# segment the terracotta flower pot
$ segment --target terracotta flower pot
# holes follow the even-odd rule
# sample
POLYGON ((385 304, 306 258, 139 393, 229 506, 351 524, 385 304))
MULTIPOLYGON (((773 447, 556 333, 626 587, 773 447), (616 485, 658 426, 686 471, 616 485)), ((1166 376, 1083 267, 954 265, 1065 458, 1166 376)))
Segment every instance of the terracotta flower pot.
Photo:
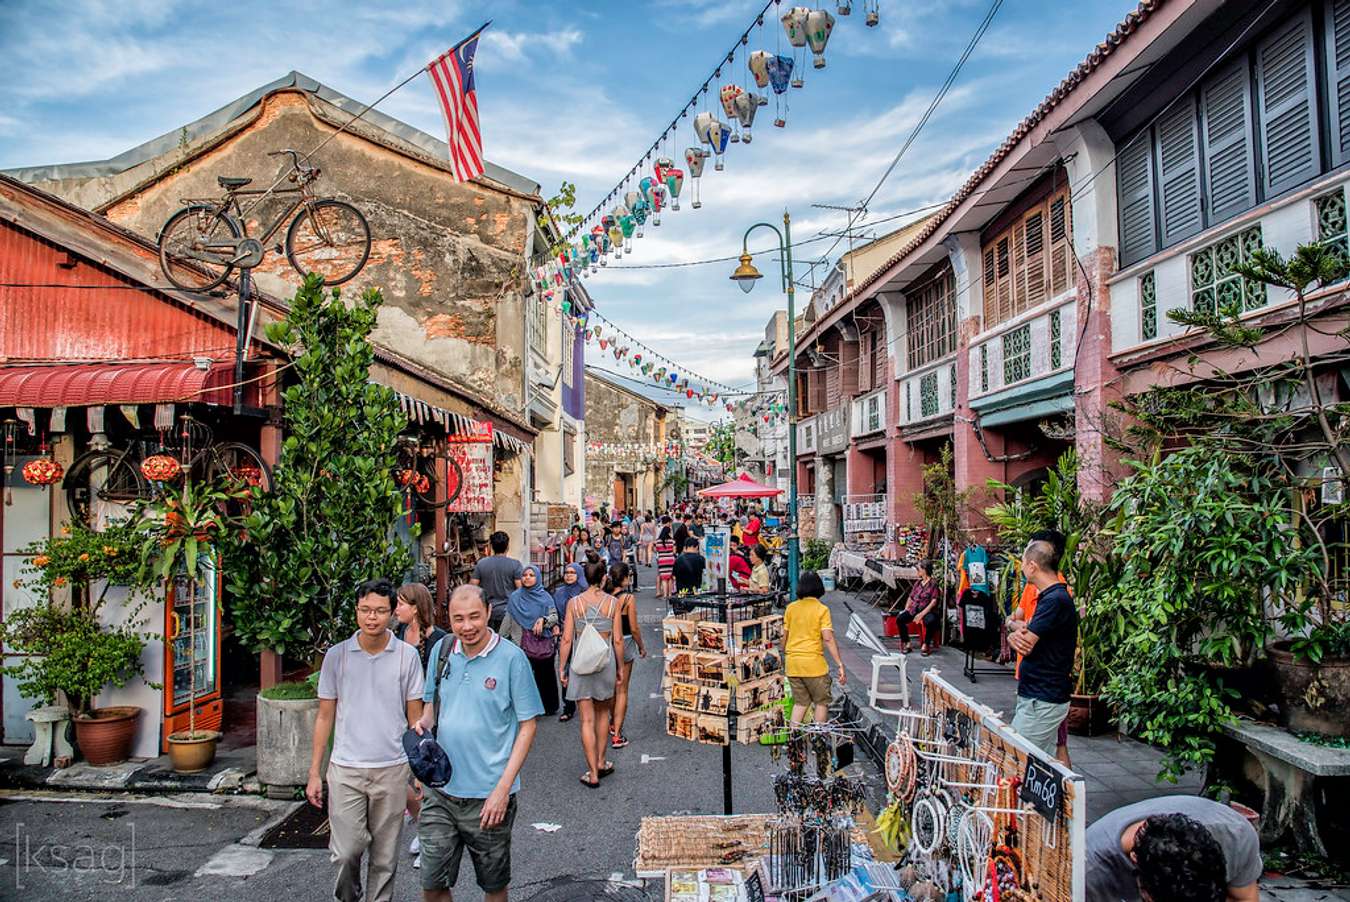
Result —
POLYGON ((110 765, 125 761, 128 757, 142 709, 131 705, 93 709, 89 717, 77 717, 73 719, 78 747, 88 763, 97 766, 110 765))
POLYGON ((1331 736, 1350 736, 1350 722, 1344 714, 1350 709, 1350 658, 1325 657, 1319 664, 1294 657, 1288 641, 1279 641, 1266 648, 1274 672, 1282 724, 1293 731, 1308 731, 1331 736))
POLYGON ((222 735, 219 731, 198 730, 194 732, 183 731, 170 734, 167 738, 170 760, 175 772, 184 774, 201 772, 207 769, 214 761, 217 744, 222 735))

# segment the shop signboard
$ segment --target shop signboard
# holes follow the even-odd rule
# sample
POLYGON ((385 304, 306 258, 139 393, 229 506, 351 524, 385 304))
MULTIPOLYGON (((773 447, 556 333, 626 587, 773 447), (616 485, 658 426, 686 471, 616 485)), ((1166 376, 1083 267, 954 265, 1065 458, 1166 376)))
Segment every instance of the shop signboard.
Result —
POLYGON ((841 405, 833 409, 820 413, 816 418, 816 444, 819 454, 835 454, 847 449, 850 437, 850 418, 848 405, 841 405))
POLYGON ((493 511, 493 428, 491 422, 479 422, 473 430, 447 436, 449 484, 446 492, 455 498, 445 509, 450 513, 485 513, 493 511))
POLYGON ((728 529, 719 527, 707 530, 704 539, 704 552, 707 563, 706 577, 714 588, 722 580, 729 579, 729 545, 730 533, 728 529))

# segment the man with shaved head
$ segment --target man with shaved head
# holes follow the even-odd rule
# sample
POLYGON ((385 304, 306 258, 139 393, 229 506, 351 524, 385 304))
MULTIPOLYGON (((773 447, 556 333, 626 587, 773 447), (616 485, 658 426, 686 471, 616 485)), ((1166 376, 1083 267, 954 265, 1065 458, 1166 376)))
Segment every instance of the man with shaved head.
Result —
POLYGON ((1058 729, 1068 713, 1077 640, 1078 614, 1066 588, 1058 579, 1063 543, 1055 538, 1037 536, 1025 547, 1020 568, 1028 582, 1035 586, 1039 594, 1034 614, 1029 622, 1012 621, 1008 642, 1023 658, 1020 668, 1017 702, 1011 726, 1050 758, 1055 755, 1058 729))

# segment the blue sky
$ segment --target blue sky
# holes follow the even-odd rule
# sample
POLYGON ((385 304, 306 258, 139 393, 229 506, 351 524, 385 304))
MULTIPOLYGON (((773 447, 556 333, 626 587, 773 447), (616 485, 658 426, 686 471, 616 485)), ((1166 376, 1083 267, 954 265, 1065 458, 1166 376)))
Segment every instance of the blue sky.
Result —
MULTIPOLYGON (((489 17, 494 20, 478 54, 478 86, 486 157, 554 189, 564 179, 577 183, 580 212, 594 208, 669 123, 763 3, 738 0, 643 0, 554 3, 516 1, 404 0, 396 5, 370 2, 200 3, 146 0, 46 3, 0 1, 0 53, 7 75, 0 83, 0 168, 104 158, 184 124, 295 68, 359 100, 372 100, 489 17)), ((795 242, 843 226, 844 214, 811 205, 854 205, 869 193, 939 87, 989 6, 989 0, 880 1, 881 26, 864 27, 861 0, 853 0, 853 16, 837 19, 823 70, 807 69, 805 89, 790 91, 786 129, 772 127, 773 104, 760 110, 751 144, 732 145, 720 174, 709 164, 701 183, 703 209, 689 209, 687 181, 681 213, 667 212, 622 265, 687 262, 737 253, 745 226, 792 211, 795 242)), ((1126 0, 1007 0, 953 89, 871 205, 869 220, 943 201, 1060 79, 1134 6, 1126 0)), ((605 316, 696 373, 740 385, 752 378, 752 352, 772 311, 786 304, 772 277, 746 296, 727 279, 732 263, 666 269, 614 268, 587 281, 605 316)), ((387 113, 443 138, 443 127, 429 80, 416 80, 380 106, 387 113)), ((768 17, 747 48, 789 51, 776 16, 768 17)), ((810 282, 804 263, 825 253, 833 239, 798 249, 798 279, 810 282)), ((748 87, 752 78, 739 57, 723 78, 748 87)), ((674 150, 696 144, 691 117, 681 122, 674 150)), ((753 250, 769 243, 763 231, 751 242, 753 250)))

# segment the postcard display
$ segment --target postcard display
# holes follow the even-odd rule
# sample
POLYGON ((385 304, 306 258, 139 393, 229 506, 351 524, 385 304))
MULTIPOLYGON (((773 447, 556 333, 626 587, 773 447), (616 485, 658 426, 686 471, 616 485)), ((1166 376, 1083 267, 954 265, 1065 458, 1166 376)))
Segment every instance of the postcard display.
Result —
POLYGON ((772 612, 772 603, 763 596, 731 596, 719 599, 696 599, 690 612, 663 620, 665 654, 663 688, 667 704, 667 733, 673 736, 707 744, 728 746, 733 739, 743 744, 758 743, 761 737, 772 736, 785 726, 783 711, 784 683, 782 654, 783 616, 772 612))
POLYGON ((888 746, 885 762, 888 805, 877 817, 880 835, 903 855, 898 880, 911 898, 925 902, 959 898, 967 902, 1023 901, 1070 902, 1084 897, 1086 800, 1084 780, 1027 743, 988 707, 978 704, 930 670, 923 674, 922 711, 901 717, 901 734, 888 746))

